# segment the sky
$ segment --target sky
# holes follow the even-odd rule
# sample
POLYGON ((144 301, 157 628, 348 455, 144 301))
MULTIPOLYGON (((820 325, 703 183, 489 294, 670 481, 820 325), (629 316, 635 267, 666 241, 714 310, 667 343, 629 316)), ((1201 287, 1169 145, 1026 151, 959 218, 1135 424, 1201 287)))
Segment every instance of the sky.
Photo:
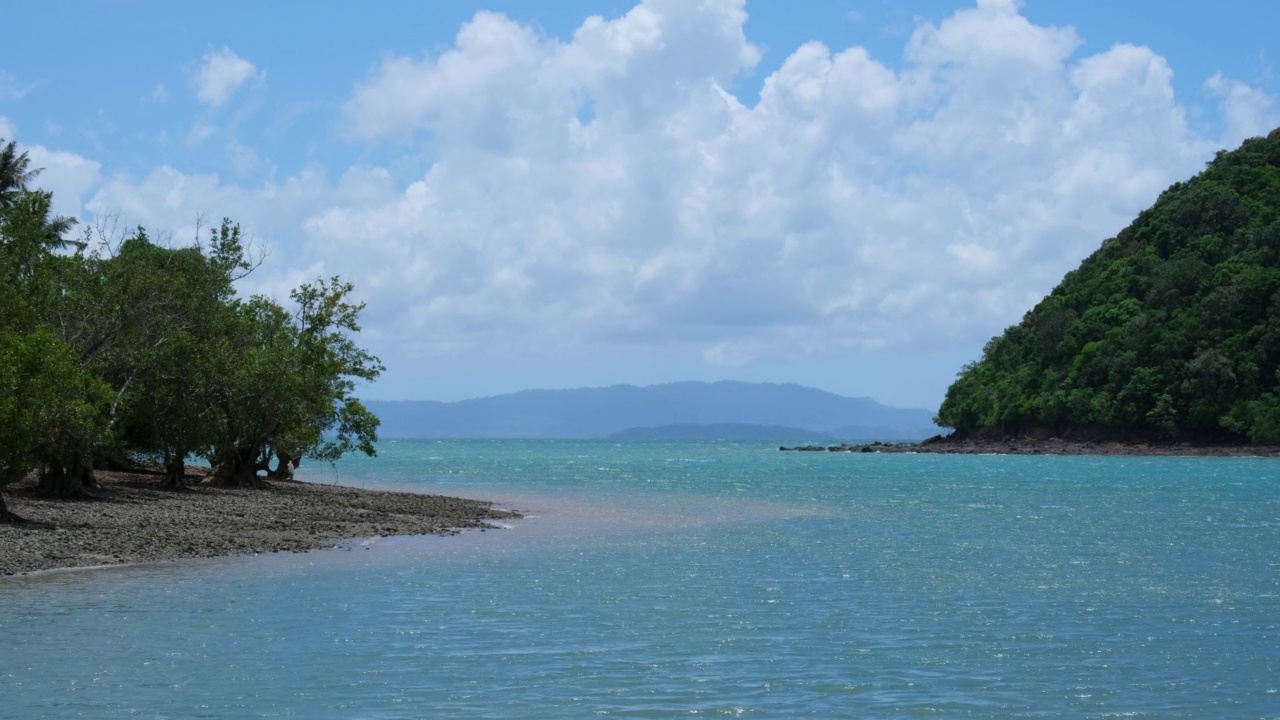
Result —
POLYGON ((366 398, 454 400, 521 390, 720 379, 791 382, 895 405, 935 409, 960 368, 1172 183, 1193 176, 1215 152, 1280 126, 1280 85, 1275 76, 1280 4, 1248 1, 848 0, 454 0, 447 2, 47 0, 6 8, 7 42, 0 54, 0 139, 14 139, 44 171, 37 184, 54 192, 56 210, 102 233, 145 225, 151 235, 181 246, 225 216, 241 224, 264 259, 240 289, 287 301, 289 288, 319 277, 343 276, 366 305, 359 342, 380 357, 388 370, 359 393, 366 398))

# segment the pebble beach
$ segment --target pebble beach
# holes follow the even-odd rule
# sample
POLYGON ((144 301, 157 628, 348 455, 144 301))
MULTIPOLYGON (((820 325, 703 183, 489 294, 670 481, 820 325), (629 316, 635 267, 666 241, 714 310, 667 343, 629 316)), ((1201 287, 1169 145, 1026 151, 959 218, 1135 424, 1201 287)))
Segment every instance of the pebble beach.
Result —
POLYGON ((331 547, 353 538, 399 535, 452 534, 464 529, 496 527, 493 522, 521 516, 517 512, 495 508, 492 503, 437 495, 384 491, 296 481, 273 481, 260 488, 223 488, 199 482, 179 491, 162 487, 158 475, 100 472, 91 499, 59 500, 38 497, 33 479, 4 487, 9 509, 29 522, 0 524, 0 576, 50 570, 160 561, 168 559, 309 550, 331 547))

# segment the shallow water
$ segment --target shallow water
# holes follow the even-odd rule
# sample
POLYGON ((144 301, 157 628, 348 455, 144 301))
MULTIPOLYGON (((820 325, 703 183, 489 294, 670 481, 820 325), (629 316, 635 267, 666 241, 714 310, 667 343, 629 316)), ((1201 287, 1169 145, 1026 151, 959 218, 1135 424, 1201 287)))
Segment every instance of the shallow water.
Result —
POLYGON ((761 444, 531 441, 402 441, 383 443, 380 458, 307 469, 315 481, 416 489, 490 499, 529 514, 506 529, 448 537, 372 539, 346 550, 168 563, 0 580, 0 717, 454 717, 507 718, 730 716, 771 717, 1280 717, 1280 464, 1276 460, 1204 458, 1074 458, 783 453, 761 444))

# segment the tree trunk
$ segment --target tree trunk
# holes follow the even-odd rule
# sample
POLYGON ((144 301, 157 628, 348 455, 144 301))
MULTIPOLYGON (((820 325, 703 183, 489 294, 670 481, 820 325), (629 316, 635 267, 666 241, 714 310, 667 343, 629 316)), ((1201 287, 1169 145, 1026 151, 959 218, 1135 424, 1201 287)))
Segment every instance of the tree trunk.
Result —
POLYGON ((231 452, 223 454, 221 461, 216 469, 215 476, 218 483, 227 486, 239 486, 260 487, 262 483, 257 474, 259 450, 255 448, 251 449, 239 448, 231 452))
POLYGON ((96 481, 91 464, 84 462, 75 462, 68 468, 60 465, 47 468, 41 476, 37 491, 44 495, 62 498, 75 498, 86 497, 90 488, 96 487, 96 481))
POLYGON ((276 448, 275 455, 278 464, 274 470, 268 468, 267 473, 268 478, 273 479, 292 480, 294 476, 294 470, 299 464, 299 458, 288 452, 276 448))
POLYGON ((177 489, 186 487, 185 476, 185 458, 186 452, 179 450, 171 453, 166 452, 165 461, 165 467, 164 484, 168 487, 177 489))
POLYGON ((164 484, 169 488, 177 489, 185 487, 185 462, 180 458, 166 462, 164 480, 164 484))
POLYGON ((0 523, 24 523, 29 522, 25 519, 8 510, 3 494, 0 492, 0 523))

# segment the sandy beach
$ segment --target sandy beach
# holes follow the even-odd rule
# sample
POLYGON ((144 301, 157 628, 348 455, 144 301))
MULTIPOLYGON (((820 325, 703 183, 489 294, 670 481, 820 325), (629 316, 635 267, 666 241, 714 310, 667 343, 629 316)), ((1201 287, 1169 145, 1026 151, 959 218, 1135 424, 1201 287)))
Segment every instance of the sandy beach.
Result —
POLYGON ((492 521, 520 517, 516 512, 497 509, 487 502, 435 495, 369 490, 342 486, 277 480, 262 488, 222 488, 199 483, 183 490, 164 489, 156 475, 101 472, 92 499, 67 501, 42 498, 34 493, 34 481, 18 482, 3 489, 10 510, 31 522, 0 525, 0 576, 43 570, 156 561, 167 559, 306 550, 330 547, 344 539, 397 535, 452 534, 464 529, 493 527, 492 521))

